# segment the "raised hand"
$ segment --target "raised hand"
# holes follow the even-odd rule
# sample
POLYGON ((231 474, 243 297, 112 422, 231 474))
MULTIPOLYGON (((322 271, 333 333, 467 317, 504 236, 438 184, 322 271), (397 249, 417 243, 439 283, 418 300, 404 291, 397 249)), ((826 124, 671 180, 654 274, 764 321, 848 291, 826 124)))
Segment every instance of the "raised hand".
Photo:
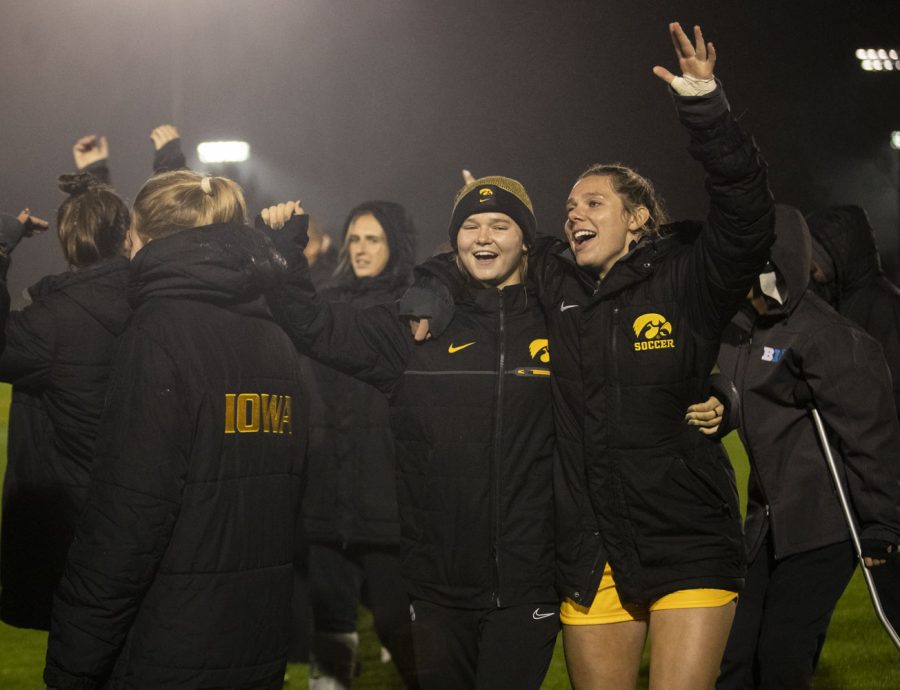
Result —
POLYGON ((21 211, 17 216, 17 220, 24 226, 23 236, 29 237, 36 232, 42 232, 48 229, 50 223, 35 216, 30 213, 30 209, 26 208, 21 211))
POLYGON ((301 215, 305 213, 302 204, 299 200, 277 204, 263 209, 260 214, 264 223, 274 230, 279 230, 295 215, 301 215))
POLYGON ((100 160, 104 160, 108 158, 108 144, 105 136, 87 135, 78 139, 73 147, 73 156, 76 167, 79 171, 84 169, 91 164, 100 160))
MULTIPOLYGON (((689 39, 678 22, 669 23, 669 30, 682 75, 693 79, 706 81, 712 79, 716 58, 716 52, 712 42, 705 43, 701 29, 698 25, 694 25, 694 45, 689 39)), ((653 66, 653 73, 669 85, 677 77, 663 66, 653 66)))
POLYGON ((462 169, 462 175, 464 182, 464 184, 468 184, 476 180, 475 176, 467 169, 462 169))
POLYGON ((180 136, 175 126, 168 124, 163 124, 153 129, 150 134, 155 150, 158 151, 169 142, 180 137, 180 136))

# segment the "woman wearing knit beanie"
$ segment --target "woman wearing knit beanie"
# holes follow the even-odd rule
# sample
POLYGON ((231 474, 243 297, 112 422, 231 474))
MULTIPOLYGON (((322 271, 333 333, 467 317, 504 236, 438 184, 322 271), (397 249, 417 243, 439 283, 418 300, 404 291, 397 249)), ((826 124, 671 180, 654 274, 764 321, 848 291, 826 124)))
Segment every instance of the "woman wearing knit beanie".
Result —
MULTIPOLYGON (((534 238, 535 222, 530 199, 521 184, 507 177, 490 177, 466 185, 456 196, 450 227, 454 272, 460 284, 453 318, 442 335, 418 346, 412 342, 395 304, 360 309, 345 303, 324 303, 311 290, 302 253, 304 216, 297 216, 272 236, 288 267, 283 283, 268 299, 273 314, 304 354, 374 385, 389 398, 395 446, 403 573, 412 604, 410 608, 418 679, 422 689, 478 688, 538 689, 546 673, 559 629, 558 598, 554 590, 552 471, 555 449, 550 389, 550 357, 545 323, 535 295, 523 285, 527 248, 534 238)), ((295 209, 282 207, 264 213, 273 227, 281 226, 295 209)))

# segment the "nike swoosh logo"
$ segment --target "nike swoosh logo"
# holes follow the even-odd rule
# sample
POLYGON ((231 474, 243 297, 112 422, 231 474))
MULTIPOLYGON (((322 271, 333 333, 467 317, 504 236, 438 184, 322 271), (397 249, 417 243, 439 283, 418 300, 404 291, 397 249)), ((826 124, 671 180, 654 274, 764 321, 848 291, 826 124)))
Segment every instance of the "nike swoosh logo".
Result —
POLYGON ((564 300, 563 300, 560 305, 560 312, 563 312, 569 309, 575 308, 580 306, 581 305, 575 304, 566 305, 564 300))
POLYGON ((455 346, 451 343, 448 348, 448 353, 453 354, 472 345, 476 344, 477 341, 473 341, 459 346, 455 346))
POLYGON ((539 620, 555 615, 555 612, 540 613, 539 608, 536 608, 532 615, 534 620, 539 620))

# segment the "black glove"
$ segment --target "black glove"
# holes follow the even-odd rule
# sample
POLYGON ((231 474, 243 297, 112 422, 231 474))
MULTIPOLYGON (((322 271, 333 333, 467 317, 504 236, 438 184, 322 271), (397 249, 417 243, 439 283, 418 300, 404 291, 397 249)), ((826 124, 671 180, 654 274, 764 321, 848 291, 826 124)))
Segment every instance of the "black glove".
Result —
POLYGON ((861 542, 862 557, 877 559, 887 559, 897 552, 897 545, 889 541, 879 539, 863 538, 861 542))
POLYGON ((176 138, 169 141, 154 153, 153 168, 154 174, 187 168, 186 167, 186 159, 181 148, 181 138, 176 138))

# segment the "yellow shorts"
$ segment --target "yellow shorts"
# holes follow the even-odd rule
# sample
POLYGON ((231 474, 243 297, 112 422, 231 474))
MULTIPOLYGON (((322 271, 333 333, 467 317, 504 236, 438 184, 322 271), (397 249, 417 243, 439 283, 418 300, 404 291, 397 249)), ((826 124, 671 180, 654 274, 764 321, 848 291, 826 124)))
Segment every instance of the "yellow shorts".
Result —
POLYGON ((680 590, 654 600, 649 606, 623 605, 618 596, 611 569, 608 562, 603 573, 597 594, 590 608, 579 605, 567 598, 561 603, 560 620, 565 625, 589 625, 648 620, 650 611, 690 608, 710 608, 722 606, 736 599, 737 592, 718 589, 692 589, 680 590))

